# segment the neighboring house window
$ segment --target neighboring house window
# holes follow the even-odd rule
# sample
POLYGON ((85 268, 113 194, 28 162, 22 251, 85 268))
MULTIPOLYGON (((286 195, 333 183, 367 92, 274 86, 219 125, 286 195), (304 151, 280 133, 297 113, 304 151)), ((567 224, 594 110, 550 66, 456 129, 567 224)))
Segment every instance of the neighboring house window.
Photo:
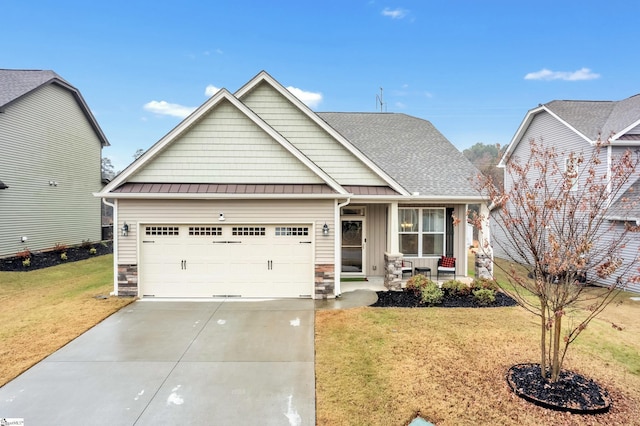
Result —
POLYGON ((571 185, 570 190, 575 192, 578 188, 578 169, 577 160, 574 158, 565 158, 565 172, 567 175, 568 181, 571 185))
POLYGON ((400 250, 405 256, 415 257, 440 256, 444 254, 445 240, 445 208, 401 208, 399 211, 399 230, 400 250))

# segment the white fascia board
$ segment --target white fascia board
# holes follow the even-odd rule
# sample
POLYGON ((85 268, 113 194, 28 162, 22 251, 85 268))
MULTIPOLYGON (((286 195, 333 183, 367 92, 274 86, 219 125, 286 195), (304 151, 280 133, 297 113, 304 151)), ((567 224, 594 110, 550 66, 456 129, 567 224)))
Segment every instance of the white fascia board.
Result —
POLYGON ((529 111, 522 122, 499 163, 496 167, 503 168, 506 166, 506 162, 510 158, 518 143, 520 143, 523 136, 536 115, 543 111, 549 114, 576 134, 590 144, 596 143, 580 132, 544 105, 542 105, 529 111))
POLYGON ((619 132, 613 135, 612 139, 611 137, 611 142, 619 142, 616 144, 625 145, 639 145, 640 143, 636 140, 635 143, 627 143, 630 142, 635 142, 633 141, 618 141, 619 138, 634 128, 640 125, 640 119, 639 119, 628 126, 619 132))
POLYGON ((398 202, 401 203, 431 203, 435 202, 440 203, 445 203, 449 202, 457 204, 464 203, 482 203, 487 200, 480 196, 475 197, 463 196, 431 196, 425 197, 403 196, 395 196, 391 195, 387 196, 375 196, 375 197, 364 195, 352 195, 351 197, 352 204, 356 202, 373 204, 378 203, 398 202))
POLYGON ((282 95, 297 107, 315 123, 346 148, 349 152, 355 156, 382 179, 392 188, 402 194, 409 195, 409 192, 374 163, 339 133, 323 120, 305 104, 265 71, 261 71, 259 74, 233 94, 239 99, 249 92, 261 82, 266 81, 282 95))
POLYGON ((294 199, 298 200, 305 199, 341 199, 345 198, 345 194, 220 194, 198 193, 111 193, 99 192, 91 194, 95 197, 114 199, 169 199, 173 200, 182 199, 245 199, 268 199, 272 200, 279 199, 294 199))

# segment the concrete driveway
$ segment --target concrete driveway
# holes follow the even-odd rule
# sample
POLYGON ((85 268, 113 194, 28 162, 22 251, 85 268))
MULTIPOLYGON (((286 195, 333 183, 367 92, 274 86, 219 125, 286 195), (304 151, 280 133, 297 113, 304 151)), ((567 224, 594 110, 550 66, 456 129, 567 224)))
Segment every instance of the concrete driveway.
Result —
POLYGON ((21 418, 27 426, 62 424, 67 425, 314 425, 315 420, 314 333, 314 300, 234 301, 136 301, 104 321, 0 389, 0 418, 21 418))

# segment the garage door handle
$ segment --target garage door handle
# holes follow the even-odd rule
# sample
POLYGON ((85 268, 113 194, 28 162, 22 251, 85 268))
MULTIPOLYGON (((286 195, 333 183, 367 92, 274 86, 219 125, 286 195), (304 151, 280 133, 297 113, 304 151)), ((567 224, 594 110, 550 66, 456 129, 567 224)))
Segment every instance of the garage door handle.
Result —
POLYGON ((298 243, 303 244, 310 244, 313 242, 309 241, 301 241, 298 243))

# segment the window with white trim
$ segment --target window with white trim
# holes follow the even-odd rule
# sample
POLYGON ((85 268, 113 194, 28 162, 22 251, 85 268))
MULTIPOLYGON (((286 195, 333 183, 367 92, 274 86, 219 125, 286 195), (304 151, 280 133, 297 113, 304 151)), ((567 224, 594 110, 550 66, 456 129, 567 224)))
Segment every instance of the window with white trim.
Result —
POLYGON ((566 172, 568 182, 571 186, 569 191, 577 191, 578 187, 578 160, 574 157, 570 157, 565 159, 565 174, 566 172))
POLYGON ((179 227, 175 226, 146 226, 145 229, 145 235, 152 236, 179 236, 179 227))
POLYGON ((275 236, 309 236, 309 227, 275 227, 275 236))
POLYGON ((266 236, 266 227, 232 227, 232 236, 266 236))
POLYGON ((399 208, 399 240, 400 252, 407 257, 417 257, 440 256, 444 255, 445 251, 446 232, 445 221, 445 208, 399 208))

